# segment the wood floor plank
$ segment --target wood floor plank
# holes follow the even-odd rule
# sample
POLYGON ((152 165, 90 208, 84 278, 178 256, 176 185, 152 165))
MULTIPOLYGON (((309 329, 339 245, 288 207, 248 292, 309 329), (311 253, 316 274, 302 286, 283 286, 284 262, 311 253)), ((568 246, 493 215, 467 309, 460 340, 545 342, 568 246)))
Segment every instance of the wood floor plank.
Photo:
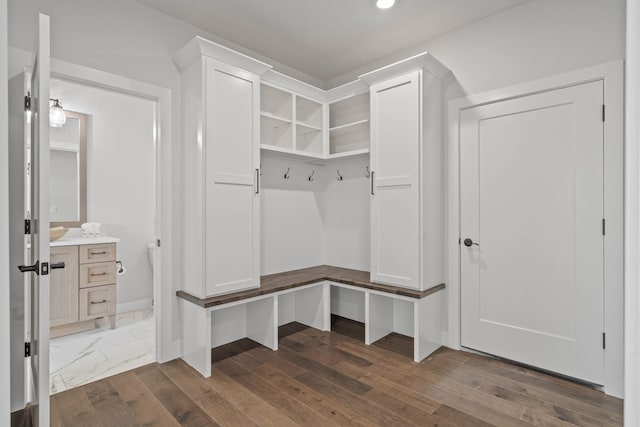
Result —
POLYGON ((57 394, 51 397, 51 404, 57 408, 55 409, 60 416, 62 425, 67 426, 101 426, 103 425, 94 408, 82 387, 78 387, 57 394))
POLYGON ((354 425, 371 427, 376 425, 340 403, 327 398, 289 376, 284 372, 279 371, 278 369, 266 364, 252 371, 288 394, 305 404, 324 416, 329 421, 331 425, 352 426, 354 425))
POLYGON ((227 360, 216 366, 222 370, 235 381, 242 385, 248 390, 263 400, 300 425, 309 426, 322 426, 327 425, 328 421, 324 417, 301 402, 296 400, 270 384, 261 377, 235 363, 233 360, 227 360))
POLYGON ((97 381, 84 386, 85 392, 102 423, 106 427, 130 426, 135 427, 140 425, 135 416, 113 385, 110 381, 97 381))
POLYGON ((146 385, 141 381, 133 371, 129 371, 109 378, 110 381, 118 392, 140 425, 163 425, 168 427, 175 426, 179 426, 179 423, 175 420, 171 414, 160 402, 146 385))
POLYGON ((227 375, 220 369, 212 369, 212 376, 206 379, 207 384, 255 422, 261 426, 272 426, 276 427, 295 426, 295 422, 275 408, 257 396, 227 375))
POLYGON ((518 385, 527 390, 528 394, 533 395, 551 403, 557 404, 569 409, 613 425, 622 423, 622 411, 621 400, 610 397, 582 385, 572 383, 558 386, 555 381, 537 376, 531 376, 524 372, 512 369, 506 363, 489 359, 482 362, 474 357, 469 360, 465 365, 474 367, 497 376, 506 384, 517 385, 511 389, 516 389, 518 385))
POLYGON ((442 404, 435 412, 434 415, 447 420, 456 426, 465 427, 492 427, 493 424, 485 422, 464 412, 458 410, 447 405, 442 404))
POLYGON ((152 391, 155 396, 180 424, 184 426, 214 426, 219 425, 210 417, 188 396, 161 371, 155 363, 135 370, 136 374, 147 387, 152 391))
POLYGON ((400 384, 389 381, 382 377, 371 375, 363 376, 363 370, 349 362, 344 361, 335 367, 340 371, 369 384, 376 390, 382 391, 388 395, 394 396, 400 399, 407 404, 418 408, 431 414, 440 407, 440 403, 429 399, 424 396, 404 387, 400 384))
POLYGON ((441 348, 421 363, 415 363, 408 353, 406 337, 391 335, 384 338, 383 345, 363 345, 364 329, 360 323, 334 318, 334 326, 343 333, 319 331, 296 323, 289 324, 280 329, 280 350, 273 351, 245 338, 213 350, 212 377, 205 378, 181 360, 147 366, 52 396, 51 401, 52 426, 148 425, 171 426, 317 426, 371 426, 384 425, 453 427, 460 426, 615 426, 622 426, 622 401, 577 383, 480 355, 441 348))
POLYGON ((493 369, 487 370, 480 367, 475 367, 468 364, 461 365, 444 358, 438 358, 429 362, 430 369, 437 366, 442 369, 446 369, 459 375, 477 378, 487 383, 500 385, 516 392, 539 399, 545 402, 553 403, 578 413, 600 421, 604 425, 622 425, 622 409, 615 411, 603 406, 590 404, 576 398, 579 394, 570 397, 550 390, 547 388, 542 388, 527 382, 518 381, 495 373, 493 369))
POLYGON ((342 403, 361 415, 379 425, 412 425, 409 421, 385 409, 372 404, 365 399, 358 396, 345 390, 331 382, 325 380, 312 372, 308 372, 295 378, 302 383, 328 398, 342 403))
POLYGON ((582 401, 611 409, 615 411, 622 410, 622 401, 605 395, 602 393, 579 384, 527 369, 514 365, 491 359, 484 358, 477 355, 472 355, 466 363, 472 366, 480 366, 484 369, 505 377, 510 378, 523 383, 531 384, 568 397, 572 397, 579 396, 582 401))
POLYGON ((362 395, 369 391, 372 387, 340 373, 334 369, 294 352, 285 347, 279 350, 279 355, 290 362, 331 382, 357 395, 362 395))
POLYGON ((463 396, 445 389, 440 388, 440 384, 427 381, 421 378, 411 375, 411 373, 404 373, 397 370, 386 368, 382 365, 375 364, 365 369, 352 366, 355 369, 361 369, 362 376, 358 379, 371 385, 383 378, 427 397, 432 401, 442 404, 446 404, 462 412, 464 412, 488 423, 498 425, 520 426, 528 425, 519 419, 523 408, 520 409, 520 413, 514 412, 515 417, 507 415, 490 406, 484 404, 470 398, 470 396, 463 396))
POLYGON ((178 359, 173 361, 168 362, 159 366, 162 371, 170 379, 196 403, 203 410, 220 425, 227 426, 255 427, 259 425, 248 417, 234 405, 225 399, 224 396, 209 387, 203 377, 189 366, 182 360, 178 359))

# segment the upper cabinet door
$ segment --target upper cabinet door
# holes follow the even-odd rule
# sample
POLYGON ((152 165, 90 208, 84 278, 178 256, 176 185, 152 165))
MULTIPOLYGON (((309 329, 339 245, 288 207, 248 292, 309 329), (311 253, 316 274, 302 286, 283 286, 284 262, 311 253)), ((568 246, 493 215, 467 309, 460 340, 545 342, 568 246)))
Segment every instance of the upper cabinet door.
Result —
POLYGON ((204 147, 205 167, 205 234, 206 295, 214 295, 259 286, 259 208, 259 94, 259 78, 251 73, 207 58, 205 66, 205 143, 204 147))
POLYGON ((418 71, 371 86, 371 275, 372 281, 411 288, 420 288, 420 240, 422 232, 420 228, 420 201, 421 115, 420 78, 421 73, 418 71))

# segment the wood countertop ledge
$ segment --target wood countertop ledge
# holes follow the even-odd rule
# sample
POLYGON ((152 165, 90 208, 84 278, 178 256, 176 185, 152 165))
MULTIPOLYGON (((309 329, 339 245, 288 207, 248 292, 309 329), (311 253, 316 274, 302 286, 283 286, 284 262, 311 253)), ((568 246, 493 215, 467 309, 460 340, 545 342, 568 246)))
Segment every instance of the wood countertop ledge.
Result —
POLYGON ((412 298, 420 299, 445 288, 444 283, 432 287, 424 291, 420 291, 399 287, 370 282, 370 272, 323 265, 313 267, 262 276, 260 287, 248 290, 206 298, 199 298, 181 290, 176 292, 177 296, 205 308, 211 307, 267 294, 273 293, 322 281, 330 281, 374 290, 412 298))

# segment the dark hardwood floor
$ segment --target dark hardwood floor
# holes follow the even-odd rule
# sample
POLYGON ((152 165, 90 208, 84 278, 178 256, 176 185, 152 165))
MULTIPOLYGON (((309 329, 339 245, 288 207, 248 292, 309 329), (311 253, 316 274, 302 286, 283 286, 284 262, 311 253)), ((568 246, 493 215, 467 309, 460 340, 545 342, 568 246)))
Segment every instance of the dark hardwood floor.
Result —
POLYGON ((363 344, 364 330, 361 324, 334 317, 332 333, 322 332, 294 323, 281 327, 279 350, 274 352, 249 340, 242 340, 213 350, 212 378, 204 379, 181 360, 146 366, 55 395, 51 399, 52 426, 178 426, 288 426, 373 425, 456 426, 569 426, 622 426, 622 401, 576 383, 476 355, 442 348, 422 363, 412 363, 412 340, 394 333, 370 347, 363 344))

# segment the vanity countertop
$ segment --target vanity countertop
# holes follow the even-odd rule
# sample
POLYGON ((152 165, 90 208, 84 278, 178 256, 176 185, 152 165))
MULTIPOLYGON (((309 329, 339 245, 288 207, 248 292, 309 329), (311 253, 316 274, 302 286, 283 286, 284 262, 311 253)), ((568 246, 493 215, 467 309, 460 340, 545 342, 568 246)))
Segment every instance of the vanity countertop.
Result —
POLYGON ((112 237, 104 236, 98 237, 63 237, 57 240, 50 243, 51 247, 65 246, 80 245, 97 244, 116 243, 120 241, 120 239, 112 237))

